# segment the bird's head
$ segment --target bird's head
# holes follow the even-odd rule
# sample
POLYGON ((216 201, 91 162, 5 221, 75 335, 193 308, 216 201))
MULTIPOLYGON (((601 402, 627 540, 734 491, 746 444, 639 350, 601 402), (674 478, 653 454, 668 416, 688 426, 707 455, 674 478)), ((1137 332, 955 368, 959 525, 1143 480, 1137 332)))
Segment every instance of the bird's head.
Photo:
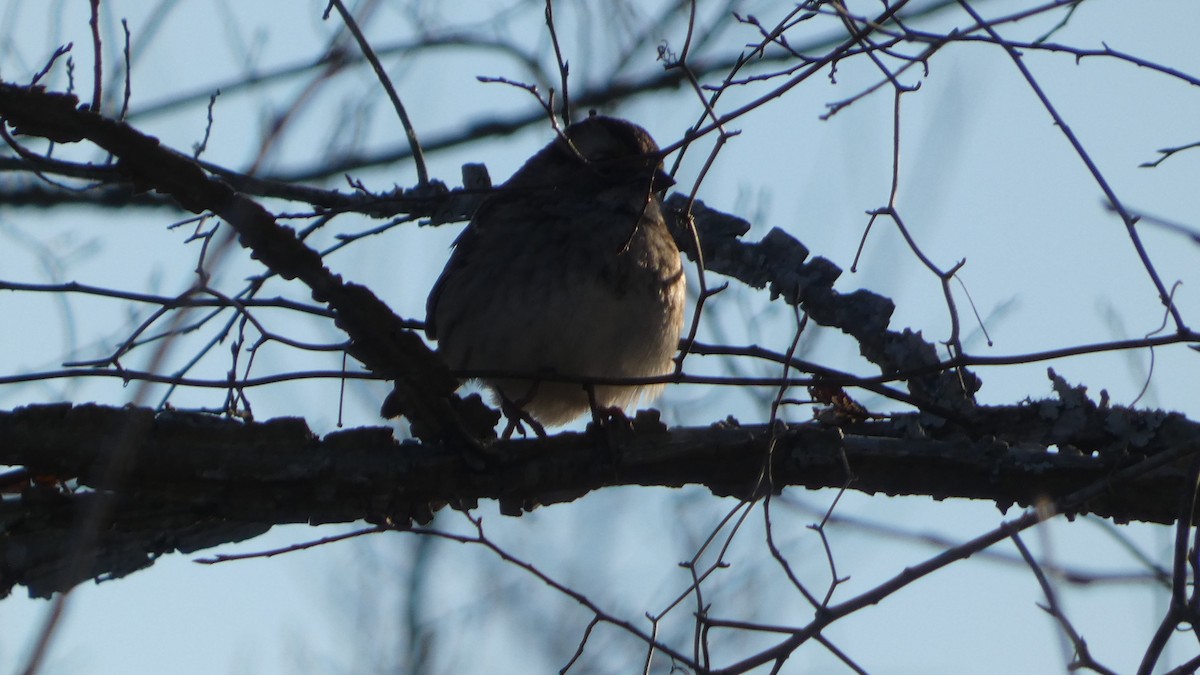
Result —
POLYGON ((628 180, 652 181, 652 192, 661 192, 674 184, 674 180, 663 171, 663 155, 655 141, 645 129, 628 121, 599 115, 594 115, 568 127, 563 135, 555 143, 559 155, 563 160, 583 164, 603 178, 620 182, 628 180))

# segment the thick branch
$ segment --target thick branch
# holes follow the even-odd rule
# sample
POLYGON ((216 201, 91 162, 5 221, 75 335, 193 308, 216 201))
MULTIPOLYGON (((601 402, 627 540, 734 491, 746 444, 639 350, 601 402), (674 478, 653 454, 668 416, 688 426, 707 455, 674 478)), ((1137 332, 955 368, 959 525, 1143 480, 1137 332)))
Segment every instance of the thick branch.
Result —
MULTIPOLYGON (((843 294, 832 288, 843 270, 822 256, 809 259, 809 250, 799 241, 779 228, 772 229, 760 242, 750 243, 740 239, 750 228, 750 224, 741 219, 709 208, 696 200, 691 209, 707 269, 737 279, 754 288, 768 288, 773 297, 781 297, 790 304, 797 304, 818 324, 836 328, 855 338, 864 357, 879 366, 883 375, 915 371, 929 374, 908 379, 907 383, 916 403, 925 410, 950 418, 968 416, 973 405, 973 396, 980 386, 979 378, 965 369, 949 370, 941 368, 935 345, 926 341, 919 332, 887 330, 894 306, 889 298, 864 290, 843 294)), ((676 212, 687 210, 689 199, 676 192, 666 200, 666 205, 676 212)), ((677 235, 677 241, 690 257, 694 257, 687 235, 677 235)))
MULTIPOLYGON (((615 485, 667 486, 704 485, 718 495, 757 496, 769 446, 775 491, 789 485, 814 489, 843 486, 868 493, 987 499, 1002 507, 1043 503, 1105 480, 1115 472, 1184 448, 1200 447, 1200 426, 1177 415, 1081 405, 1066 398, 982 411, 979 421, 996 432, 983 435, 923 428, 915 415, 841 428, 810 424, 775 429, 731 425, 665 430, 653 414, 640 414, 630 432, 600 447, 592 434, 562 434, 547 439, 500 441, 481 452, 468 445, 448 446, 396 441, 388 428, 361 428, 318 438, 298 418, 246 423, 194 414, 96 406, 43 405, 0 414, 0 464, 23 466, 40 479, 26 487, 21 499, 0 502, 0 593, 22 584, 40 596, 101 575, 118 576, 151 564, 156 555, 174 550, 190 551, 256 535, 276 524, 368 521, 405 527, 446 505, 471 508, 478 499, 498 499, 506 513, 579 498, 592 490, 615 485), (111 526, 100 532, 89 565, 66 565, 77 519, 100 494, 114 498, 111 526), (107 459, 119 456, 131 466, 120 486, 103 485, 107 459), (47 477, 76 480, 86 488, 70 492, 49 488, 47 477), (77 579, 62 576, 69 569, 79 570, 77 579)), ((1186 461, 1159 467, 1079 505, 1076 513, 1092 513, 1122 521, 1172 522, 1177 516, 1178 492, 1186 481, 1186 461)))

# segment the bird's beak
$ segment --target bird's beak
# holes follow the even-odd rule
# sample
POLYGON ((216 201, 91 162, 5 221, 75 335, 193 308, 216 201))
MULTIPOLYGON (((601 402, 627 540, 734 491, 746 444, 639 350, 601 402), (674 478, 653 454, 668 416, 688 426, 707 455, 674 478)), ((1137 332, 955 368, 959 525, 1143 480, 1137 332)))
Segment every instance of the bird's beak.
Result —
POLYGON ((661 169, 655 169, 652 180, 652 188, 653 192, 662 192, 676 184, 676 181, 669 175, 661 169))

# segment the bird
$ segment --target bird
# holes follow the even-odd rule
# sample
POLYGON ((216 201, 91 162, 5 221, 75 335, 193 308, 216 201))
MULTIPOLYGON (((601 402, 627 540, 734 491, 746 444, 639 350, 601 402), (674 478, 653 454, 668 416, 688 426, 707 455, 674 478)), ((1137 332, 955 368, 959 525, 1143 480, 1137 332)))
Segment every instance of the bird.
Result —
POLYGON ((483 201, 453 245, 451 256, 427 298, 426 334, 438 342, 438 351, 452 370, 503 373, 481 377, 510 420, 509 434, 515 421, 527 421, 541 435, 545 426, 561 426, 591 411, 614 414, 642 399, 651 399, 660 394, 663 384, 586 384, 589 378, 646 378, 670 374, 684 320, 686 282, 679 251, 664 217, 661 195, 675 182, 663 171, 662 152, 646 129, 626 120, 594 114, 567 127, 483 201))

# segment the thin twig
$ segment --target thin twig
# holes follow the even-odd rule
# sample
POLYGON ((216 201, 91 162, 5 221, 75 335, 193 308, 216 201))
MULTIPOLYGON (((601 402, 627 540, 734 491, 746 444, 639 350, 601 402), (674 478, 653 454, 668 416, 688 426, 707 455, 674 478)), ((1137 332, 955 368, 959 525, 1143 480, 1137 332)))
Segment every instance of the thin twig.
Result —
POLYGON ((1147 647, 1138 670, 1138 675, 1151 675, 1168 643, 1180 623, 1190 620, 1195 623, 1195 618, 1189 609, 1187 593, 1188 586, 1192 581, 1189 577, 1188 551, 1189 537, 1195 517, 1197 501, 1200 496, 1200 458, 1194 458, 1189 469, 1188 478, 1180 495, 1179 508, 1173 551, 1172 589, 1167 609, 1147 647))
POLYGON ((399 117, 406 134, 415 164, 419 186, 429 186, 429 179, 423 153, 414 126, 389 77, 353 17, 340 0, 331 0, 322 17, 327 20, 331 8, 337 9, 347 27, 351 31, 364 55, 372 66, 378 78, 388 95, 399 117))
POLYGON ((569 126, 572 118, 569 90, 569 63, 564 59, 557 33, 553 12, 553 0, 546 0, 544 15, 554 52, 559 74, 561 86, 561 116, 563 120, 564 126, 569 126))
POLYGON ((340 534, 269 550, 238 554, 220 554, 205 558, 199 558, 192 561, 196 563, 206 565, 211 565, 234 561, 274 557, 280 555, 313 548, 332 543, 386 531, 390 529, 381 525, 340 534))
POLYGON ((984 21, 967 0, 958 0, 960 4, 1005 51, 1035 94, 1082 161, 1113 209, 1120 215, 1130 240, 1149 277, 1157 290, 1161 302, 1171 315, 1179 333, 1188 329, 1148 254, 1135 227, 1137 221, 1124 206, 1072 129, 1058 111, 1026 65, 1019 52, 1003 40, 993 26, 984 21))
POLYGON ((58 47, 54 52, 40 71, 34 75, 30 82, 30 86, 37 85, 42 78, 46 76, 60 57, 70 52, 73 47, 73 43, 68 43, 67 45, 58 47))
POLYGON ((91 106, 92 112, 101 113, 103 71, 102 64, 102 45, 99 26, 99 14, 100 0, 90 0, 90 17, 89 24, 91 31, 93 46, 93 92, 91 106))
POLYGON ((1018 533, 1013 532, 1011 539, 1039 583, 1047 602, 1046 610, 1058 623, 1071 642, 1075 652, 1075 661, 1067 665, 1068 671, 1085 668, 1107 675, 1117 675, 1113 671, 1095 661, 1091 655, 1086 642, 1070 622, 1058 601, 1057 595, 1040 565, 1026 546, 1018 533))
POLYGON ((536 578, 548 587, 570 598, 590 611, 597 618, 623 630, 640 640, 667 654, 693 670, 697 670, 697 664, 685 655, 645 633, 632 624, 603 610, 588 597, 551 577, 532 564, 515 556, 497 544, 484 534, 481 518, 465 513, 463 514, 476 530, 474 537, 425 528, 413 528, 412 533, 438 537, 459 543, 479 545, 490 551, 504 561, 522 570, 536 578))
POLYGON ((122 102, 119 120, 125 120, 128 114, 132 88, 131 79, 131 51, 130 46, 131 40, 131 36, 127 20, 122 18, 121 23, 123 30, 124 44, 123 51, 124 61, 123 65, 124 79, 124 86, 122 102))

